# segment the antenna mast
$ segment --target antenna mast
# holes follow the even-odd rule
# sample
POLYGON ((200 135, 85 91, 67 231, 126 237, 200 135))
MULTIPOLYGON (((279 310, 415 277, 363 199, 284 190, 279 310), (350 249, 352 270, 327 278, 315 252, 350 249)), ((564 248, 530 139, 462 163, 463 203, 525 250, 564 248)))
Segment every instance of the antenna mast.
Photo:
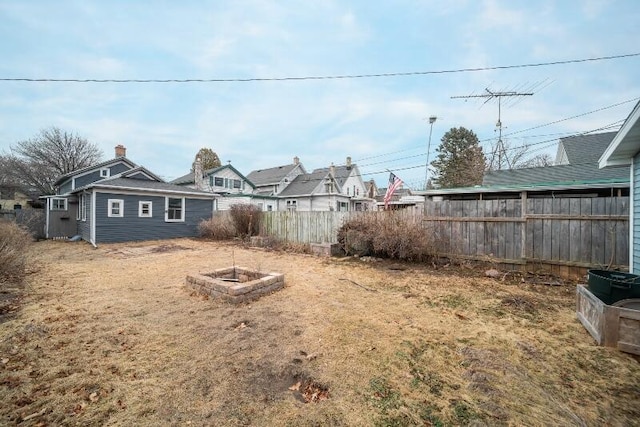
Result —
POLYGON ((501 106, 501 100, 503 97, 532 96, 534 93, 522 93, 514 91, 509 91, 495 92, 485 88, 486 93, 476 95, 456 96, 452 96, 451 99, 457 99, 482 98, 486 99, 483 105, 496 97, 498 101, 498 120, 496 124, 499 134, 498 142, 492 153, 491 165, 493 165, 496 153, 498 157, 498 161, 497 165, 499 171, 501 168, 503 155, 507 161, 509 168, 512 168, 509 159, 506 155, 506 150, 502 138, 501 106))

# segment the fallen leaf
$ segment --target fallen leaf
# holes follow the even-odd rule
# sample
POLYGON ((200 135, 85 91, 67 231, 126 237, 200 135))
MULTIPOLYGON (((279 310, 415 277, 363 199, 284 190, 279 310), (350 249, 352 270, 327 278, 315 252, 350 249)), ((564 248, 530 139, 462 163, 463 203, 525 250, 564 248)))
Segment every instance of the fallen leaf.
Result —
POLYGON ((9 360, 8 358, 4 358, 1 360, 2 364, 6 364, 10 361, 9 360))
POLYGON ((299 391, 301 384, 301 382, 297 382, 297 383, 289 387, 289 390, 294 391, 299 391))
POLYGON ((98 401, 98 396, 97 392, 94 392, 89 395, 89 398, 91 402, 95 402, 98 401))

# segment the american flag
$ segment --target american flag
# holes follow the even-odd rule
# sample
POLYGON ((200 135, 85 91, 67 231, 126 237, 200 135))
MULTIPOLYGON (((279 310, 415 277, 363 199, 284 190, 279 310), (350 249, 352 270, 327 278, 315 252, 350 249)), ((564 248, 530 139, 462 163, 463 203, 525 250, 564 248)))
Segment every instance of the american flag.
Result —
POLYGON ((403 181, 393 173, 390 173, 388 187, 385 194, 384 199, 384 206, 386 210, 389 203, 396 189, 402 185, 403 181))

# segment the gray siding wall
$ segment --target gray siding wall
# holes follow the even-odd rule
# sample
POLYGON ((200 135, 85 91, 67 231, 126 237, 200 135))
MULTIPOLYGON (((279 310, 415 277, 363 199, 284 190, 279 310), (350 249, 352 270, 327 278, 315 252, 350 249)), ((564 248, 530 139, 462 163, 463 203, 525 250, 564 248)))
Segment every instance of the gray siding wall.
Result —
POLYGON ((65 194, 69 192, 73 189, 72 186, 72 179, 69 179, 69 180, 62 183, 58 191, 58 194, 65 194))
POLYGON ((165 196, 146 196, 97 193, 96 198, 96 243, 104 243, 162 239, 184 237, 193 237, 198 235, 197 227, 200 221, 211 217, 213 204, 212 200, 185 199, 186 213, 184 222, 165 222, 165 196), (120 199, 124 201, 124 217, 107 217, 108 204, 108 199, 120 199), (146 218, 138 217, 139 201, 152 201, 152 218, 146 218))
POLYGON ((85 186, 94 182, 102 179, 100 176, 100 170, 93 172, 83 176, 79 177, 75 180, 75 188, 79 188, 85 186))
POLYGON ((132 175, 129 176, 129 178, 143 180, 151 180, 149 177, 141 172, 140 173, 136 173, 132 175))
POLYGON ((77 229, 76 216, 78 205, 77 203, 67 203, 68 210, 64 211, 54 210, 49 211, 49 238, 67 237, 71 237, 77 234, 77 229))
MULTIPOLYGON (((100 175, 100 169, 86 175, 79 177, 75 180, 75 188, 79 188, 100 180, 103 179, 100 175)), ((113 176, 131 169, 128 165, 120 163, 108 168, 110 171, 110 176, 113 176)))
MULTIPOLYGON (((91 194, 87 193, 85 196, 86 204, 86 219, 84 222, 82 219, 78 221, 78 232, 82 237, 82 239, 86 241, 90 241, 91 237, 90 233, 91 227, 91 203, 92 201, 91 194)), ((80 209, 80 204, 78 204, 78 209, 80 209)))
POLYGON ((640 274, 640 153, 637 153, 633 160, 633 189, 632 187, 633 195, 633 205, 632 209, 633 223, 633 228, 632 232, 633 234, 632 243, 633 245, 632 250, 633 256, 632 265, 630 270, 635 274, 640 274))
POLYGON ((122 163, 118 163, 108 169, 110 169, 110 175, 113 176, 131 169, 128 165, 122 163))

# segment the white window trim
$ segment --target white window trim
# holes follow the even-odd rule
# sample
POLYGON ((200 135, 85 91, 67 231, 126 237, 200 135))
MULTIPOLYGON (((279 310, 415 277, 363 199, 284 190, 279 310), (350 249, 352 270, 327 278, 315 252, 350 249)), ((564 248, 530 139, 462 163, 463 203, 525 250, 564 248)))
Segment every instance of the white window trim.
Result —
POLYGON ((183 197, 174 197, 166 196, 165 199, 165 222, 183 222, 185 221, 186 213, 186 205, 185 198, 183 197), (169 199, 179 199, 182 201, 181 218, 179 219, 169 219, 169 199))
POLYGON ((108 168, 103 168, 101 169, 100 170, 100 177, 105 178, 110 177, 110 169, 108 168))
POLYGON ((86 221, 87 217, 86 212, 86 201, 87 195, 85 194, 82 195, 81 203, 79 207, 79 208, 81 211, 81 219, 82 221, 86 221))
POLYGON ((152 201, 139 201, 139 217, 144 218, 151 218, 153 215, 153 205, 152 201), (149 208, 149 212, 146 214, 143 213, 143 205, 146 205, 144 204, 148 204, 149 208))
POLYGON ((54 211, 67 211, 68 209, 68 202, 66 198, 52 198, 51 201, 51 210, 54 211), (61 201, 59 200, 63 201, 63 208, 54 208, 54 202, 57 201, 61 201))
POLYGON ((110 217, 124 217, 124 200, 122 199, 108 199, 108 205, 107 216, 110 217), (113 205, 116 203, 120 204, 119 205, 119 213, 117 214, 113 214, 113 205))
POLYGON ((81 220, 81 208, 83 195, 81 193, 78 197, 78 206, 76 216, 76 220, 81 220))

